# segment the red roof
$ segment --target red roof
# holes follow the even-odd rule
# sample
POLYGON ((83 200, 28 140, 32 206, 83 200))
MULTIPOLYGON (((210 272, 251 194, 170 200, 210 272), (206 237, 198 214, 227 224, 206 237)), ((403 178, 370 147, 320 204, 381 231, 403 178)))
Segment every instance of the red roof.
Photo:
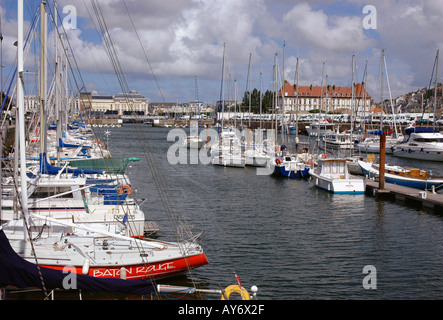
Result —
MULTIPOLYGON (((311 86, 299 86, 298 91, 300 97, 304 96, 317 97, 325 96, 327 92, 329 97, 340 97, 345 98, 347 97, 352 98, 352 88, 335 86, 336 85, 329 85, 326 87, 315 86, 309 85, 311 86), (323 95, 321 94, 323 90, 323 95)), ((365 89, 364 84, 358 83, 354 85, 354 94, 356 98, 366 97, 370 99, 371 98, 365 89)), ((296 97, 296 85, 292 86, 285 80, 285 96, 289 96, 296 97)))

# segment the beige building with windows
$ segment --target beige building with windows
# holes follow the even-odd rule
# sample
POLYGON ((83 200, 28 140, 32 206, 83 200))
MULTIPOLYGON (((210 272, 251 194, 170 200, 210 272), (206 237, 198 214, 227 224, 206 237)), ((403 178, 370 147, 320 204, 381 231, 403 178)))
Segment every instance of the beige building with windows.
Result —
MULTIPOLYGON (((291 85, 285 80, 284 94, 285 100, 285 108, 286 112, 291 113, 299 112, 304 113, 314 110, 321 110, 321 112, 329 113, 342 112, 349 113, 353 110, 354 112, 363 114, 364 112, 369 113, 371 108, 371 97, 366 90, 363 84, 358 83, 354 85, 354 94, 352 89, 352 88, 330 85, 322 87, 318 86, 301 86, 291 85), (352 96, 354 95, 354 106, 352 106, 352 96)), ((281 100, 281 94, 279 96, 281 100)))
POLYGON ((106 95, 98 95, 97 92, 84 92, 79 95, 78 100, 78 104, 80 107, 81 112, 91 115, 112 115, 116 116, 131 115, 148 115, 148 99, 133 89, 128 93, 120 93, 114 96, 106 95))

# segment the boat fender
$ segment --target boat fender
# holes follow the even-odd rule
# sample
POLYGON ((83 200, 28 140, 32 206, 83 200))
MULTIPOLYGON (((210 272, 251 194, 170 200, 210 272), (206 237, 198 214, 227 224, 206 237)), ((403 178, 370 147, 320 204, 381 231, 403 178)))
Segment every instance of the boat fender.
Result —
POLYGON ((126 194, 126 192, 129 196, 132 192, 132 191, 131 187, 127 185, 123 185, 120 189, 120 194, 126 194))
POLYGON ((84 275, 88 275, 89 271, 90 264, 90 260, 89 259, 85 259, 84 264, 83 262, 82 273, 84 275))
POLYGON ((245 288, 241 286, 237 285, 231 285, 229 286, 223 290, 221 298, 221 300, 229 300, 230 295, 233 293, 237 293, 241 295, 243 301, 244 300, 250 300, 250 298, 249 294, 245 288))
POLYGON ((277 157, 275 161, 277 165, 280 165, 281 164, 281 160, 278 158, 277 157))

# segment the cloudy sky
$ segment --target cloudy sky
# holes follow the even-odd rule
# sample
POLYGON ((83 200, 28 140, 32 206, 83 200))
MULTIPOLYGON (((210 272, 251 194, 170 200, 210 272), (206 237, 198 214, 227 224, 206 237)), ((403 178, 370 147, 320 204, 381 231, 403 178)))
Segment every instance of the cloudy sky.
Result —
MULTIPOLYGON (((375 0, 368 2, 353 0, 344 1, 316 0, 311 1, 275 0, 58 0, 60 23, 73 12, 62 12, 63 8, 76 10, 76 26, 66 32, 87 89, 111 95, 122 91, 102 38, 96 14, 99 10, 105 22, 129 87, 143 93, 150 101, 183 102, 196 100, 195 80, 197 76, 198 99, 207 103, 215 103, 220 97, 223 50, 225 43, 225 98, 233 96, 234 80, 241 97, 247 86, 249 60, 251 56, 251 87, 260 88, 260 73, 262 73, 262 90, 272 89, 274 57, 278 56, 279 70, 284 69, 285 79, 294 84, 297 56, 299 60, 299 85, 321 84, 323 69, 329 84, 350 86, 352 73, 351 62, 354 54, 356 64, 354 80, 361 82, 367 61, 367 88, 376 101, 380 99, 381 52, 384 48, 390 84, 393 97, 428 85, 437 49, 443 49, 443 0, 375 0), (364 10, 366 5, 371 5, 371 11, 364 10)), ((3 79, 5 84, 15 57, 13 44, 16 39, 16 0, 0 0, 2 15, 1 25, 3 37, 2 48, 4 68, 3 79)), ((29 26, 40 1, 25 0, 25 31, 29 26)), ((35 63, 35 55, 31 50, 26 61, 29 69, 35 63)), ((439 69, 439 81, 443 82, 443 68, 439 69)), ((384 87, 384 98, 388 97, 388 89, 384 87)), ((54 0, 48 0, 49 6, 53 6, 54 0)))

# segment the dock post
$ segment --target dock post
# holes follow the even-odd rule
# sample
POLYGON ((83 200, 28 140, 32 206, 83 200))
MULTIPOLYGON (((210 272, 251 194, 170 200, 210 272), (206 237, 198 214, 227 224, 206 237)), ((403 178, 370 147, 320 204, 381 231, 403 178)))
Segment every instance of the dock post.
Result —
POLYGON ((386 151, 385 153, 386 145, 386 137, 384 133, 380 136, 380 154, 379 173, 379 190, 383 190, 384 189, 385 181, 385 159, 386 151))

